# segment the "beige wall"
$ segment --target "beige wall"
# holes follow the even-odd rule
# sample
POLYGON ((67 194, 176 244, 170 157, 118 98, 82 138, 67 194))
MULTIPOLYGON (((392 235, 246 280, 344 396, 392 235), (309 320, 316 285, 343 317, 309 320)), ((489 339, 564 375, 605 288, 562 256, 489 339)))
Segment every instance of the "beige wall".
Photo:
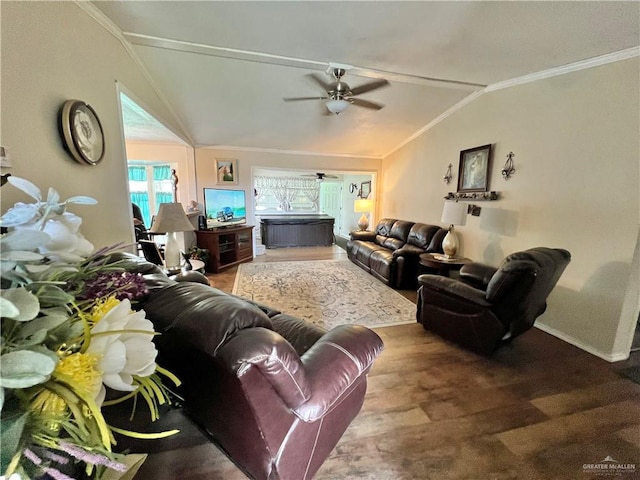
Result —
POLYGON ((197 193, 199 202, 203 202, 203 187, 216 187, 216 181, 215 158, 233 158, 238 160, 238 186, 231 186, 227 188, 235 188, 244 189, 247 195, 247 219, 253 218, 255 214, 253 202, 249 201, 253 196, 252 169, 262 167, 289 169, 301 169, 319 171, 379 172, 381 163, 379 159, 314 155, 304 155, 284 153, 216 149, 218 148, 197 148, 195 154, 197 193))
MULTIPOLYGON (((2 60, 1 83, 1 144, 8 148, 14 167, 1 172, 26 178, 38 185, 45 194, 50 186, 56 188, 63 198, 81 194, 93 196, 100 203, 96 206, 72 206, 71 210, 84 218, 82 233, 98 247, 133 240, 130 201, 127 194, 127 173, 116 82, 120 83, 148 105, 159 118, 177 132, 181 131, 140 70, 117 39, 73 2, 1 2, 1 56, 2 60), (66 99, 80 99, 90 104, 98 113, 105 133, 106 153, 103 161, 97 166, 85 166, 74 161, 63 148, 58 129, 58 110, 66 99)), ((10 185, 2 187, 2 212, 19 199, 29 201, 10 185)))
POLYGON ((632 261, 640 222, 639 199, 639 61, 635 58, 484 94, 383 161, 380 215, 440 224, 443 198, 447 191, 456 191, 459 150, 491 143, 494 147, 489 189, 501 192, 502 199, 495 202, 475 202, 482 207, 481 217, 468 217, 466 226, 457 228, 464 256, 495 265, 508 253, 535 246, 564 247, 572 253, 572 261, 550 298, 548 311, 539 319, 540 327, 609 360, 622 359, 628 352, 629 342, 620 340, 620 335, 629 335, 633 325, 632 310, 637 317, 637 302, 622 315, 624 296, 637 299, 637 272, 632 272, 632 261), (500 171, 510 150, 515 153, 515 175, 507 181, 502 179, 500 171), (449 187, 442 180, 448 162, 453 163, 456 174, 449 187))

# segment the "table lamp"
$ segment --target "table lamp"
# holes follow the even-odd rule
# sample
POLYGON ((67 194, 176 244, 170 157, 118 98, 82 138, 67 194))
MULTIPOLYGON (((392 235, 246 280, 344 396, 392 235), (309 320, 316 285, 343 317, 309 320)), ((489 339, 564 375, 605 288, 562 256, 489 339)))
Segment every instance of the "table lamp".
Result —
POLYGON ((456 201, 445 201, 441 219, 442 222, 450 225, 447 234, 443 240, 442 245, 443 250, 447 258, 451 258, 455 256, 458 248, 458 242, 456 234, 454 231, 454 225, 465 225, 466 221, 467 205, 456 201))
POLYGON ((182 258, 176 235, 177 232, 191 231, 196 230, 186 215, 181 203, 161 203, 158 212, 149 231, 152 233, 166 233, 167 239, 164 256, 165 268, 170 271, 179 270, 182 258))
POLYGON ((372 200, 360 198, 355 200, 354 211, 358 213, 362 213, 357 225, 361 231, 365 231, 369 225, 369 221, 366 214, 372 210, 373 204, 372 200))

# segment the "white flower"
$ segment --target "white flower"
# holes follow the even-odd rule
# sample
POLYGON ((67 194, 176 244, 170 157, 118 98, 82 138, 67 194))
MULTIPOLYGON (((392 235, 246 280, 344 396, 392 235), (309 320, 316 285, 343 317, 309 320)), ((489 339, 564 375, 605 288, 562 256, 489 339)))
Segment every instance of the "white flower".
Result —
POLYGON ((104 399, 105 391, 104 385, 118 391, 133 391, 137 388, 132 385, 134 376, 145 377, 151 375, 156 369, 155 359, 157 355, 157 351, 152 341, 154 331, 152 322, 146 319, 144 311, 132 312, 130 301, 126 299, 119 302, 104 315, 94 326, 91 330, 91 341, 86 353, 98 356, 98 362, 96 366, 103 374, 101 391, 95 399, 100 406, 104 399))
POLYGON ((38 247, 39 253, 55 260, 70 261, 80 261, 89 256, 92 252, 94 247, 79 231, 82 219, 73 213, 65 212, 60 215, 54 215, 49 218, 44 225, 38 225, 39 222, 34 221, 14 227, 16 231, 25 230, 37 230, 46 233, 49 237, 48 241, 38 247))
MULTIPOLYGON (((11 176, 7 179, 12 185, 26 193, 36 200, 34 204, 17 203, 0 218, 0 225, 18 231, 42 232, 45 236, 41 234, 30 242, 26 242, 21 246, 16 240, 11 250, 16 251, 35 250, 53 260, 69 262, 81 261, 92 253, 93 245, 85 239, 79 231, 83 219, 66 211, 66 205, 72 203, 90 205, 96 203, 95 199, 84 196, 75 196, 61 202, 58 192, 50 187, 46 200, 43 200, 41 192, 33 183, 18 177, 11 176)), ((3 258, 3 271, 12 268, 16 261, 31 261, 31 258, 3 258)))

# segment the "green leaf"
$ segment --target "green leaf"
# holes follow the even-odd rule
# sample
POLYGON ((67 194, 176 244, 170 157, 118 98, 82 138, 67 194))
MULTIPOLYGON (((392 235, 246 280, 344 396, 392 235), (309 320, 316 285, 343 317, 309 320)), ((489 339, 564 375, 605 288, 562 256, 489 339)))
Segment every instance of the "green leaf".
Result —
POLYGON ((60 196, 58 192, 53 188, 49 186, 47 198, 47 203, 51 205, 55 205, 59 203, 60 203, 60 196))
POLYGON ((97 200, 91 197, 85 196, 74 196, 66 200, 66 203, 72 203, 89 205, 93 205, 98 203, 97 200))
MULTIPOLYGON (((34 319, 38 314, 40 310, 40 304, 36 296, 23 287, 18 288, 4 289, 0 290, 0 296, 5 300, 13 304, 18 311, 18 314, 12 313, 14 309, 5 310, 3 307, 0 314, 3 317, 11 318, 17 321, 26 321, 34 319)), ((4 307, 6 304, 4 301, 0 306, 4 307)))
POLYGON ((27 338, 40 330, 50 331, 67 321, 69 317, 64 314, 55 314, 53 315, 49 315, 37 318, 29 322, 24 323, 19 333, 19 337, 27 338))
POLYGON ((0 224, 4 227, 13 227, 26 224, 35 219, 39 214, 39 209, 37 205, 31 204, 17 204, 3 215, 0 219, 0 224))
POLYGON ((74 300, 73 296, 65 292, 58 286, 50 284, 42 284, 38 286, 37 292, 37 297, 43 306, 57 306, 59 307, 64 306, 70 303, 74 300))
POLYGON ((29 335, 25 335, 21 332, 16 338, 14 342, 17 345, 22 348, 41 344, 46 340, 47 336, 47 329, 41 329, 34 332, 29 335))
POLYGON ((5 472, 8 466, 18 449, 27 418, 27 414, 26 413, 20 416, 15 416, 7 418, 3 418, 0 422, 1 440, 2 447, 0 457, 1 466, 0 471, 5 472))
POLYGON ((7 388, 26 388, 43 383, 48 379, 55 368, 56 364, 50 357, 44 354, 26 350, 21 350, 8 353, 0 356, 0 386, 7 388))
POLYGON ((40 202, 42 199, 40 189, 31 182, 25 179, 19 177, 13 176, 8 177, 8 181, 10 184, 26 193, 33 198, 40 202))
POLYGON ((24 250, 11 250, 9 251, 4 251, 2 256, 3 260, 7 260, 17 262, 34 261, 38 261, 43 260, 44 256, 38 253, 30 251, 24 250))
POLYGON ((7 318, 14 318, 20 315, 20 311, 11 301, 4 298, 5 297, 0 297, 0 316, 7 318))
POLYGON ((57 364, 58 360, 58 357, 56 353, 52 351, 41 345, 38 345, 28 348, 29 352, 30 351, 39 353, 48 357, 55 363, 57 364))

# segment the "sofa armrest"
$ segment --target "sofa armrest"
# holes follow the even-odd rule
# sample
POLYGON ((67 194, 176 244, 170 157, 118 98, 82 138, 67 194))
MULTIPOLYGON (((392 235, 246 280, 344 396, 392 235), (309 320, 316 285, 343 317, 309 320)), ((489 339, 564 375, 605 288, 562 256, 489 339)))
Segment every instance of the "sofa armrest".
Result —
POLYGON ((498 269, 494 267, 480 263, 472 262, 473 263, 466 264, 460 269, 459 276, 460 280, 481 289, 486 290, 488 284, 491 279, 498 269))
POLYGON ((394 257, 419 257, 419 255, 424 254, 425 250, 421 248, 414 245, 409 244, 405 244, 404 246, 394 251, 393 254, 394 257))
POLYGON ((370 241, 371 242, 375 241, 376 237, 376 233, 371 231, 353 231, 351 232, 350 233, 350 238, 351 240, 355 240, 370 241))
POLYGON ((280 335, 269 329, 259 327, 244 330, 231 338, 218 350, 216 356, 222 360, 238 377, 242 377, 251 367, 257 368, 283 400, 290 408, 294 408, 302 404, 310 398, 311 388, 306 378, 303 365, 299 356, 291 345, 280 335))
POLYGON ((312 422, 322 417, 346 394, 348 394, 362 376, 367 374, 376 358, 380 355, 384 347, 383 342, 377 334, 368 328, 357 325, 342 325, 331 330, 303 355, 302 360, 305 368, 307 380, 311 388, 311 397, 304 403, 295 409, 295 414, 304 421, 312 422))
POLYGON ((472 303, 478 306, 487 308, 493 305, 485 299, 486 295, 484 291, 473 287, 467 284, 454 279, 437 275, 423 274, 418 277, 418 281, 422 288, 445 293, 450 296, 472 303))

